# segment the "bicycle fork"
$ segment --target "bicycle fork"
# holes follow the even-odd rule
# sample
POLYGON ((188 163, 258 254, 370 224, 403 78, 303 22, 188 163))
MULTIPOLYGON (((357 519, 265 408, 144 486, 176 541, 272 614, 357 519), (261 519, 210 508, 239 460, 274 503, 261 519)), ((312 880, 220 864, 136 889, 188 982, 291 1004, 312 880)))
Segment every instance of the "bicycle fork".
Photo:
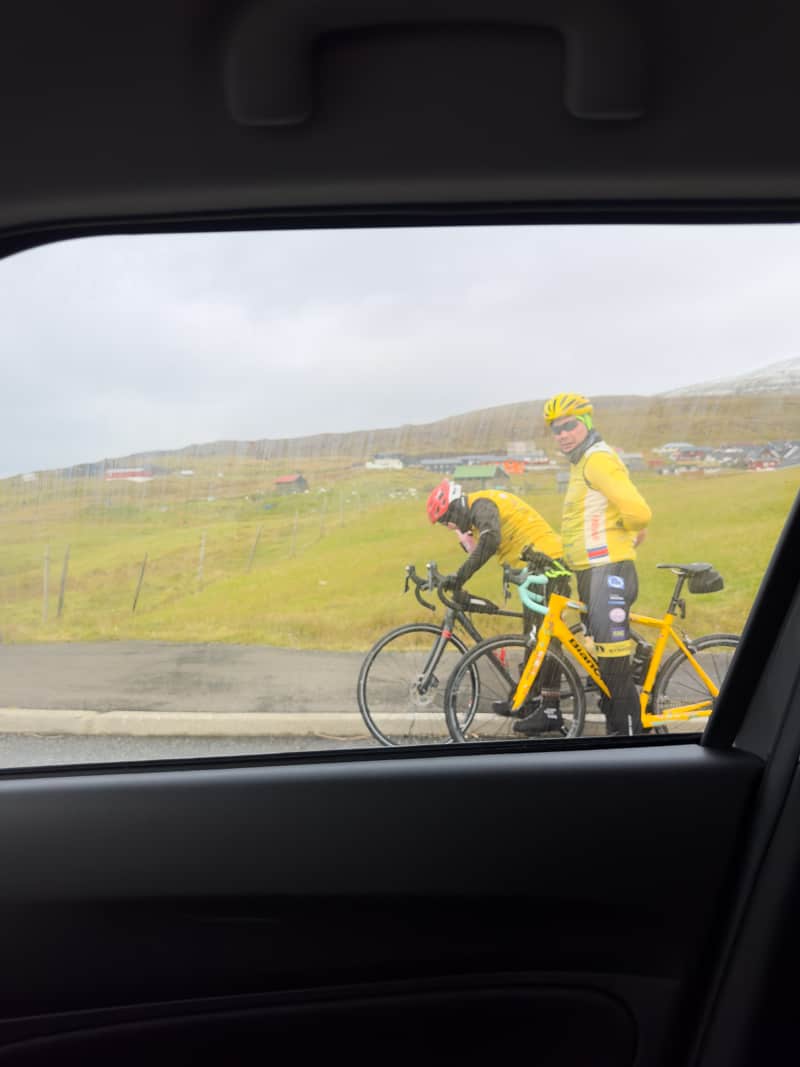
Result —
POLYGON ((534 681, 537 677, 551 640, 553 629, 549 616, 545 616, 542 624, 538 629, 534 626, 531 631, 531 640, 536 634, 536 642, 528 657, 513 696, 510 709, 514 712, 519 711, 527 699, 534 681))
POLYGON ((438 686, 439 681, 435 673, 448 642, 452 637, 455 624, 455 617, 453 611, 447 610, 440 633, 435 642, 422 672, 417 679, 416 684, 417 691, 421 696, 425 696, 431 687, 438 686))
POLYGON ((531 638, 536 634, 536 642, 529 656, 513 695, 511 705, 512 711, 519 711, 527 699, 534 682, 539 673, 552 639, 556 637, 564 648, 568 650, 589 675, 603 694, 610 696, 609 691, 599 672, 597 663, 582 646, 575 636, 560 619, 560 615, 554 615, 549 612, 544 618, 537 634, 535 626, 531 632, 531 638))

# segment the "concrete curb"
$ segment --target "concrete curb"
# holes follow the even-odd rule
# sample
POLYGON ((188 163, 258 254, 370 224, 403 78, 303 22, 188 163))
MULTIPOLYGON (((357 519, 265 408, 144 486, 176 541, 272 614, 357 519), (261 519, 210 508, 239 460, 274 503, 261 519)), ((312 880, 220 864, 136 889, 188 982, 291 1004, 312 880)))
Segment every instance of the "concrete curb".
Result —
MULTIPOLYGON (((371 737, 359 712, 338 712, 193 712, 134 710, 116 711, 5 708, 0 710, 0 734, 154 737, 158 736, 235 737, 321 736, 336 739, 365 739, 371 737)), ((417 713, 413 718, 413 725, 419 732, 424 726, 426 735, 445 738, 447 733, 443 717, 440 713, 417 713)), ((392 717, 391 729, 399 731, 412 725, 409 715, 399 714, 392 717)), ((600 715, 587 715, 587 722, 603 721, 600 715)), ((388 715, 380 721, 389 730, 388 715)))
POLYGON ((98 736, 136 736, 141 737, 164 736, 232 737, 327 735, 334 737, 365 738, 370 736, 359 713, 355 712, 240 713, 190 712, 137 710, 100 712, 87 710, 0 708, 0 734, 52 734, 98 736))

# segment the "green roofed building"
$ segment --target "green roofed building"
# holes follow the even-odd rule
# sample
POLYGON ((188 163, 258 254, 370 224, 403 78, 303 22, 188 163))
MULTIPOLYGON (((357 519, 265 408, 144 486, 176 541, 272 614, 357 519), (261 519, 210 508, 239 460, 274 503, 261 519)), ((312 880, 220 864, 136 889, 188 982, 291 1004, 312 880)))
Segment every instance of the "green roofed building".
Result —
POLYGON ((456 467, 451 480, 463 485, 465 491, 490 488, 509 482, 509 477, 505 470, 499 465, 492 464, 490 465, 463 465, 456 467))

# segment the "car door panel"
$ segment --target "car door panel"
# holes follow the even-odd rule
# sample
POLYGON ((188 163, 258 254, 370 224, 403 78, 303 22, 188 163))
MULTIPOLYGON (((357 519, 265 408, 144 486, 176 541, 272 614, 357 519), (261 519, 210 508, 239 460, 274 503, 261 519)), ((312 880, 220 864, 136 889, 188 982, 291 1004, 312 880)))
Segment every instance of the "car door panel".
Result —
MULTIPOLYGON (((18 1038, 20 1022, 56 1010, 68 1030, 84 1012, 138 1007, 141 1045, 164 1029, 163 1006, 176 1003, 172 1041, 183 1031, 177 1017, 193 1001, 216 1013, 208 998, 250 997, 302 989, 333 997, 341 1010, 328 1007, 319 1026, 340 1027, 356 1003, 344 990, 354 984, 401 983, 381 1001, 392 1013, 411 992, 402 982, 470 981, 472 994, 497 1005, 522 997, 529 1011, 550 1016, 554 996, 573 1026, 600 1034, 593 1018, 605 1015, 615 1056, 667 1028, 687 991, 728 900, 736 848, 761 771, 762 761, 748 754, 671 743, 625 749, 432 754, 411 759, 371 758, 267 761, 263 767, 222 765, 7 777, 0 787, 0 847, 5 858, 1 883, 5 925, 0 996, 4 1017, 0 1040, 18 1038), (620 1030, 620 1005, 632 1022, 620 1030)), ((440 997, 459 999, 451 986, 420 1000, 432 1041, 444 1040, 449 1012, 430 1007, 440 997)), ((271 1005, 245 1009, 240 1025, 282 1029, 271 1005)), ((378 1004, 357 999, 370 1019, 378 1004)))

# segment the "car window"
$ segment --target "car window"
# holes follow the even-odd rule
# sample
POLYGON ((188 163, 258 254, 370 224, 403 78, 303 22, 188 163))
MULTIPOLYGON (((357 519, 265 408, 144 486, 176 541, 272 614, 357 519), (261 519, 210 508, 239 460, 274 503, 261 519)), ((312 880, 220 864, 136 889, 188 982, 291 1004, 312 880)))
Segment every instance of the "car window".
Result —
POLYGON ((663 226, 584 225, 303 231, 98 237, 53 244, 0 262, 0 332, 7 363, 0 489, 0 762, 5 766, 272 752, 672 734, 702 731, 800 480, 800 320, 795 297, 800 241, 794 226, 663 226))

